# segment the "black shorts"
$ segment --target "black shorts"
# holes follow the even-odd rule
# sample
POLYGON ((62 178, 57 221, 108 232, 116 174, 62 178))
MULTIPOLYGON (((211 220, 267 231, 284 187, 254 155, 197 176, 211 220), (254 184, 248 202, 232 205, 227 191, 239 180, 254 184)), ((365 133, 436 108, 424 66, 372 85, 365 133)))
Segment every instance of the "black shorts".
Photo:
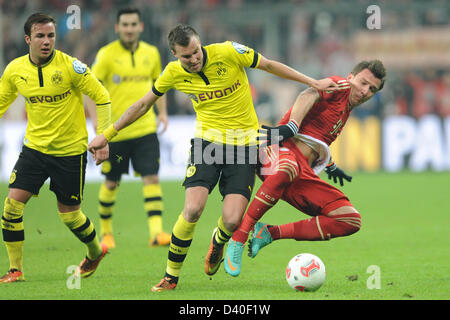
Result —
POLYGON ((39 190, 47 179, 50 178, 50 190, 54 192, 59 202, 65 205, 77 205, 81 203, 84 188, 87 159, 87 152, 79 155, 58 157, 42 153, 36 150, 23 146, 22 150, 12 172, 9 183, 9 188, 15 188, 28 191, 35 195, 39 195, 39 190))
POLYGON ((119 182, 121 179, 121 175, 129 172, 130 159, 135 172, 142 176, 153 175, 158 175, 160 155, 159 141, 156 132, 139 138, 109 143, 109 160, 104 162, 102 165, 102 174, 104 174, 107 180, 119 182))
POLYGON ((219 145, 195 137, 191 142, 190 157, 183 186, 186 188, 198 186, 207 187, 210 193, 219 181, 219 190, 223 197, 229 194, 240 194, 250 200, 253 189, 257 164, 256 161, 256 147, 250 147, 246 146, 242 147, 219 145))

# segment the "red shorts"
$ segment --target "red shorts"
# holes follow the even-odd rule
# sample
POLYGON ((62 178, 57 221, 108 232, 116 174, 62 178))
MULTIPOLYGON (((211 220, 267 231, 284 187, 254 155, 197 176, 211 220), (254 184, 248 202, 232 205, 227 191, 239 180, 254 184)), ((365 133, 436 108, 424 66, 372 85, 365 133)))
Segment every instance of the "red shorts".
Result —
MULTIPOLYGON (((278 161, 282 159, 288 159, 297 162, 298 166, 298 174, 291 183, 285 190, 283 194, 282 199, 304 213, 311 216, 326 215, 330 212, 342 206, 352 206, 351 202, 340 190, 324 181, 318 177, 308 163, 308 159, 303 155, 293 142, 289 141, 284 141, 283 148, 280 149, 278 161)), ((264 164, 263 168, 272 165, 273 161, 264 164)))

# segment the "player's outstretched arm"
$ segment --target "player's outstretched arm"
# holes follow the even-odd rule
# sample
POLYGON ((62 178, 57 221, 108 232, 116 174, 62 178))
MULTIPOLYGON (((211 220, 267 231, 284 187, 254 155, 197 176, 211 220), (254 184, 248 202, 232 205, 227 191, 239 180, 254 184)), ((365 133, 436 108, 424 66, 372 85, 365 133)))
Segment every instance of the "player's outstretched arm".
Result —
POLYGON ((298 95, 291 111, 290 120, 294 120, 300 125, 307 114, 311 109, 316 102, 320 99, 320 96, 318 90, 313 88, 307 88, 298 95))
POLYGON ((129 107, 116 122, 112 124, 101 134, 96 136, 88 145, 88 149, 93 155, 97 165, 105 160, 103 151, 101 152, 112 138, 122 129, 131 124, 146 113, 150 108, 158 99, 159 97, 155 95, 151 90, 143 97, 129 107))
POLYGON ((338 86, 334 81, 329 78, 318 80, 312 78, 303 74, 292 68, 280 62, 273 60, 268 59, 261 55, 259 64, 257 68, 273 74, 277 76, 282 78, 299 82, 307 85, 319 90, 337 90, 338 86))
POLYGON ((159 97, 157 96, 150 90, 146 95, 131 105, 113 125, 115 130, 119 131, 124 128, 131 124, 145 114, 158 99, 159 97))
POLYGON ((160 125, 162 125, 162 129, 157 133, 161 134, 166 131, 168 124, 167 103, 167 99, 165 95, 164 95, 160 97, 158 101, 155 105, 158 111, 157 122, 157 127, 158 129, 160 125))

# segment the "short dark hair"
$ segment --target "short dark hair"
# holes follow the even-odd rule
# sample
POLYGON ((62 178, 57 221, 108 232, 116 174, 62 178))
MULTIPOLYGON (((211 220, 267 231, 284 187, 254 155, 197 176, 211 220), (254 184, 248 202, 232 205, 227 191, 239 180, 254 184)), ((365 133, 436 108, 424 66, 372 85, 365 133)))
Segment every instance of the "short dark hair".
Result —
POLYGON ((24 25, 24 31, 26 35, 31 36, 31 29, 34 24, 37 24, 52 23, 56 26, 56 21, 52 16, 42 13, 35 13, 30 16, 29 16, 24 25))
POLYGON ((191 26, 179 24, 172 29, 170 31, 168 35, 168 41, 170 49, 174 50, 175 45, 179 45, 185 47, 189 45, 191 37, 193 36, 197 36, 198 38, 198 33, 191 26))
POLYGON ((121 8, 117 13, 117 22, 119 22, 120 18, 121 15, 126 14, 137 14, 140 22, 141 20, 141 11, 139 9, 135 8, 121 8))
POLYGON ((381 80, 381 82, 380 86, 378 90, 379 92, 383 87, 385 82, 386 76, 386 70, 383 64, 380 60, 372 60, 368 61, 362 61, 357 64, 353 69, 351 72, 354 76, 365 69, 367 69, 372 72, 373 75, 377 78, 381 80))

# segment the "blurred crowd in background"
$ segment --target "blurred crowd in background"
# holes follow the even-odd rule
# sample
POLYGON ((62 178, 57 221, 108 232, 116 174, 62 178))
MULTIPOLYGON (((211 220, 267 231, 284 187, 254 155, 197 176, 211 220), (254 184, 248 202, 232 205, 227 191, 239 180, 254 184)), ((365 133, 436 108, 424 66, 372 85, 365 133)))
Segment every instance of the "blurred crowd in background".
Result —
MULTIPOLYGON (((23 36, 23 23, 32 12, 41 11, 53 15, 57 21, 57 48, 91 65, 99 48, 116 38, 114 31, 117 10, 123 7, 136 7, 142 10, 145 29, 141 39, 159 47, 164 65, 174 59, 167 45, 167 34, 172 27, 180 23, 190 24, 199 32, 203 45, 230 40, 245 44, 269 58, 277 59, 306 74, 316 78, 334 75, 346 76, 359 60, 378 58, 384 62, 388 70, 388 79, 384 89, 373 99, 354 111, 353 116, 364 118, 372 115, 382 118, 391 115, 407 114, 417 118, 430 113, 438 114, 443 117, 450 116, 450 5, 448 0, 415 1, 411 0, 381 1, 355 0, 192 0, 119 0, 0 0, 1 14, 1 44, 0 65, 4 66, 11 60, 28 52, 23 36), (68 30, 66 22, 69 15, 66 11, 70 5, 78 5, 81 10, 81 29, 68 30), (368 28, 368 20, 374 12, 367 9, 372 5, 377 5, 380 10, 381 28, 368 28)), ((257 70, 249 70, 248 74, 253 87, 255 107, 262 122, 276 123, 292 105, 297 94, 306 87, 296 83, 278 78, 257 70)), ((169 94, 168 114, 194 114, 189 97, 173 90, 169 94)))

